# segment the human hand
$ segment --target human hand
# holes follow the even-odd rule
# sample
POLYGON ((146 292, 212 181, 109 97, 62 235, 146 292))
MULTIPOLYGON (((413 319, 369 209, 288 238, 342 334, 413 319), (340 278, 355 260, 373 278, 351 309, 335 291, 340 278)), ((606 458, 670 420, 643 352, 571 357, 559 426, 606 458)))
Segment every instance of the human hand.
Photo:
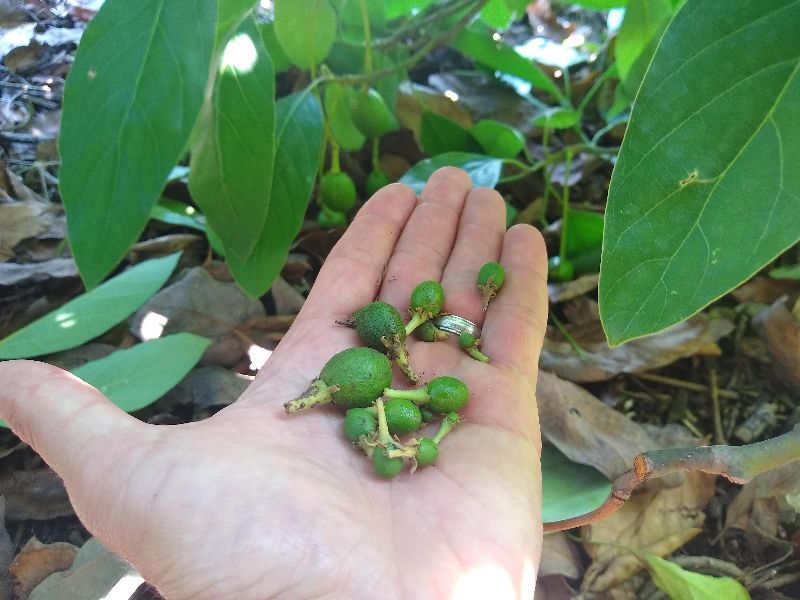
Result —
MULTIPOLYGON (((410 188, 395 184, 382 189, 364 206, 328 258, 296 322, 240 400, 205 421, 174 426, 145 425, 114 406, 101 393, 61 369, 31 361, 0 362, 0 416, 62 476, 77 514, 89 531, 139 570, 167 599, 364 598, 404 599, 531 598, 542 544, 540 442, 535 394, 537 366, 547 315, 545 247, 536 229, 524 225, 505 230, 505 206, 499 194, 486 188, 473 189, 465 172, 447 167, 433 174, 418 201, 410 188), (302 392, 335 352, 360 344, 356 331, 334 324, 377 297, 406 312, 412 288, 425 279, 442 281, 446 309, 483 326, 483 350, 493 361, 488 365, 472 359, 454 342, 423 343, 409 338, 410 359, 423 384, 438 375, 455 375, 470 387, 470 401, 461 412, 465 422, 443 440, 436 464, 385 482, 375 475, 371 462, 347 442, 342 430, 342 409, 330 405, 286 416, 282 404, 302 392), (487 261, 499 261, 507 271, 505 284, 484 315, 476 282, 478 269, 487 261)), ((395 383, 402 386, 402 376, 395 370, 395 383)))

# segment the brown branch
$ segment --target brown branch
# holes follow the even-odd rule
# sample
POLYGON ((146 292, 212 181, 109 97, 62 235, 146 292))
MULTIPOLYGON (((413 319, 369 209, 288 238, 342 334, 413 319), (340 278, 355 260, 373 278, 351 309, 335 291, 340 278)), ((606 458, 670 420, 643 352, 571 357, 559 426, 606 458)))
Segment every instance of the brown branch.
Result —
MULTIPOLYGON (((631 375, 637 378, 645 380, 699 392, 708 392, 708 386, 673 378, 650 373, 632 373, 631 375)), ((758 396, 757 392, 746 391, 736 392, 728 390, 718 389, 719 398, 723 398, 736 400, 740 399, 741 395, 745 395, 754 397, 758 396)))
POLYGON ((560 521, 544 523, 544 532, 558 531, 582 526, 606 518, 618 509, 631 495, 635 487, 649 479, 663 476, 678 471, 699 471, 722 475, 735 483, 744 484, 760 473, 800 459, 800 425, 796 425, 792 431, 767 441, 735 447, 721 445, 692 448, 674 448, 650 451, 638 455, 634 460, 634 467, 621 475, 614 483, 608 498, 600 507, 589 513, 560 521))

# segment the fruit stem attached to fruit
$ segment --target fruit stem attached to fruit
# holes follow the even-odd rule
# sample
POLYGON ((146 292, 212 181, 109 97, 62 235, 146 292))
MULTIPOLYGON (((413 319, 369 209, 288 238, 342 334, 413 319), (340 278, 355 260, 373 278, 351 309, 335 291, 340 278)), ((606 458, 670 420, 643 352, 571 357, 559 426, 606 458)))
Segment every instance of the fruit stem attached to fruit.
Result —
POLYGON ((378 428, 378 433, 377 442, 386 448, 392 441, 390 436, 386 419, 384 404, 383 399, 378 398, 375 403, 375 407, 377 412, 378 428))
POLYGON ((418 309, 413 312, 412 320, 405 326, 406 334, 407 336, 411 334, 415 329, 429 318, 427 315, 422 315, 425 311, 418 309))
POLYGON ((489 301, 495 296, 498 289, 498 286, 493 285, 495 275, 491 275, 488 280, 486 285, 479 285, 478 288, 483 295, 482 310, 485 312, 488 308, 489 301))
POLYGON ((475 359, 487 363, 491 362, 487 356, 480 352, 479 348, 481 344, 481 340, 474 337, 471 333, 465 331, 461 333, 459 341, 462 348, 475 359))
POLYGON ((332 394, 338 391, 339 387, 336 385, 329 387, 321 380, 315 380, 305 392, 296 398, 285 403, 284 407, 287 413, 291 414, 304 409, 330 402, 332 399, 332 394))
POLYGON ((401 341, 397 333, 391 341, 384 336, 381 337, 382 344, 386 345, 388 358, 395 363, 410 383, 415 384, 419 381, 419 377, 415 372, 410 364, 408 353, 404 341, 401 341))
POLYGON ((448 413, 445 417, 439 430, 433 439, 434 443, 438 445, 446 434, 452 430, 454 426, 458 423, 460 419, 456 413, 448 413))
POLYGON ((430 395, 428 394, 427 387, 423 386, 424 387, 412 390, 398 390, 387 388, 384 391, 384 396, 389 398, 406 399, 421 404, 427 404, 430 400, 430 395))

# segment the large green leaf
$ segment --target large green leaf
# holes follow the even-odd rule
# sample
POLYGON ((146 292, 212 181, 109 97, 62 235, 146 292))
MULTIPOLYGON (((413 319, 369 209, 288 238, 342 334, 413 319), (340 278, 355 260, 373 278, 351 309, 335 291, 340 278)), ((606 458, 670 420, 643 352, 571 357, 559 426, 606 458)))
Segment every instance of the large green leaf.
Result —
POLYGON ((574 463, 552 446, 543 446, 541 460, 542 476, 542 518, 544 522, 553 522, 581 515, 598 508, 607 498, 611 489, 611 483, 598 471, 591 467, 574 463))
POLYGON ((477 154, 473 154, 461 152, 449 152, 419 162, 402 177, 399 182, 408 185, 418 194, 422 191, 429 177, 438 169, 447 166, 455 166, 465 171, 471 178, 474 187, 486 187, 495 188, 500 178, 504 160, 477 154))
POLYGON ((612 180, 607 207, 599 292, 600 312, 611 345, 667 328, 689 316, 750 277, 800 237, 800 170, 795 166, 800 147, 800 76, 800 34, 800 0, 688 0, 671 22, 662 39, 638 95, 612 180), (752 44, 758 39, 768 39, 770 43, 752 44))
POLYGON ((101 335, 132 314, 160 289, 175 268, 180 254, 176 253, 166 257, 146 261, 129 269, 90 291, 83 294, 0 341, 0 359, 15 359, 39 356, 77 347, 101 335))
POLYGON ((574 2, 592 10, 607 10, 612 8, 623 7, 628 3, 628 0, 574 0, 574 2))
MULTIPOLYGON (((616 37, 615 52, 617 69, 621 80, 626 80, 636 60, 643 54, 645 62, 644 70, 652 57, 660 37, 663 33, 674 11, 671 4, 670 0, 630 0, 626 8, 624 20, 616 37)), ((630 95, 634 97, 640 79, 630 95)), ((641 75, 645 74, 643 69, 641 75)))
POLYGON ((323 133, 322 112, 319 102, 310 92, 306 91, 281 99, 277 104, 277 116, 275 171, 272 183, 272 195, 268 215, 261 235, 251 257, 244 263, 228 252, 227 258, 232 272, 237 281, 250 296, 259 297, 267 291, 279 274, 284 265, 290 247, 302 224, 310 195, 316 178, 323 133))
POLYGON ((87 288, 93 288, 112 270, 140 235, 171 171, 183 153, 201 107, 214 47, 217 6, 215 0, 141 0, 132 4, 126 0, 107 0, 86 28, 66 84, 59 147, 62 163, 59 174, 60 192, 67 211, 70 246, 87 288))
POLYGON ((331 83, 326 86, 324 93, 324 105, 329 125, 337 142, 343 150, 352 151, 358 150, 364 145, 366 138, 356 127, 352 120, 350 109, 351 100, 357 92, 351 87, 336 83, 331 83))
POLYGON ((391 0, 386 3, 387 17, 389 19, 393 19, 400 16, 411 14, 413 10, 423 10, 433 3, 435 0, 391 0))
POLYGON ((645 563, 652 576, 654 583, 673 600, 750 600, 750 596, 746 589, 737 581, 729 577, 715 577, 689 571, 652 553, 626 546, 624 547, 645 563))
POLYGON ((274 13, 275 33, 286 54, 294 64, 304 69, 310 68, 312 61, 316 65, 325 59, 333 44, 336 34, 336 15, 328 0, 274 0, 274 13))
POLYGON ((522 151, 525 144, 525 139, 521 132, 515 128, 492 120, 481 120, 468 130, 472 137, 476 139, 486 154, 499 158, 514 158, 522 151))
MULTIPOLYGON (((339 15, 339 19, 341 27, 349 36, 354 36, 363 40, 364 36, 363 20, 360 0, 334 0, 333 4, 339 15)), ((367 9, 368 22, 373 36, 378 32, 385 28, 387 21, 385 0, 367 0, 365 4, 367 9)))
POLYGON ((509 8, 504 0, 491 0, 480 10, 480 17, 486 24, 495 29, 502 30, 506 29, 516 16, 509 8))
POLYGON ((560 97, 560 95, 554 83, 531 61, 518 54, 513 48, 502 42, 493 39, 491 32, 483 32, 473 28, 464 28, 450 45, 454 49, 489 67, 520 78, 531 83, 534 87, 548 91, 560 97))
POLYGON ((234 33, 245 16, 258 4, 258 0, 218 0, 218 10, 216 34, 216 46, 226 40, 234 33))
POLYGON ((275 124, 274 75, 271 60, 252 17, 247 17, 221 53, 221 66, 214 82, 213 93, 208 95, 202 110, 192 142, 192 154, 189 176, 189 188, 194 199, 205 215, 208 223, 221 238, 227 251, 244 261, 249 257, 263 228, 269 206, 275 147, 275 124))
POLYGON ((274 21, 258 22, 258 26, 264 45, 272 60, 273 66, 275 73, 281 73, 289 69, 293 64, 286 54, 278 40, 275 31, 274 21))
POLYGON ((151 219, 155 219, 168 224, 186 226, 204 232, 206 231, 205 221, 201 214, 193 207, 179 201, 165 198, 161 198, 151 211, 151 219))
POLYGON ((477 153, 481 152, 482 148, 466 129, 457 123, 447 118, 425 109, 420 130, 420 143, 424 151, 430 155, 437 155, 447 152, 468 152, 477 153))
POLYGON ((138 344, 129 349, 117 351, 104 358, 89 362, 71 372, 104 394, 115 404, 127 412, 139 410, 153 403, 181 381, 198 362, 211 341, 205 338, 188 333, 179 333, 138 344))

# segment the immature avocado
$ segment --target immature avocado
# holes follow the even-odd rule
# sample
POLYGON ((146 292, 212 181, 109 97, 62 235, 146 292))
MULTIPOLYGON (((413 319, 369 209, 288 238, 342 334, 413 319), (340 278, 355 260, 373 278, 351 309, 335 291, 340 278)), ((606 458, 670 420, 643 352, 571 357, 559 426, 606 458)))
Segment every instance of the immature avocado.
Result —
POLYGON ((421 418, 423 423, 432 423, 435 418, 435 413, 431 410, 425 406, 420 407, 421 418))
POLYGON ((383 302, 375 301, 356 311, 350 320, 342 323, 353 325, 364 343, 370 348, 388 354, 389 358, 395 362, 406 377, 412 383, 416 383, 419 379, 410 364, 406 344, 406 332, 400 313, 392 306, 383 302))
POLYGON ((481 340, 474 337, 474 335, 467 331, 464 331, 460 334, 459 341, 460 346, 470 354, 474 359, 487 363, 489 362, 489 358, 480 351, 479 348, 481 344, 481 340))
POLYGON ((345 214, 340 212, 335 211, 325 208, 320 211, 317 217, 317 222, 320 227, 324 227, 326 228, 340 226, 348 226, 347 218, 345 214))
POLYGON ((332 401, 347 408, 371 406, 375 400, 381 396, 384 388, 391 384, 392 378, 391 364, 386 356, 370 348, 355 347, 345 350, 333 356, 323 368, 320 375, 302 395, 284 404, 285 409, 289 413, 332 401))
POLYGON ((388 186, 391 182, 389 177, 385 172, 380 169, 376 168, 368 175, 365 186, 367 194, 370 197, 383 187, 388 186))
POLYGON ((429 280, 421 283, 413 290, 410 299, 410 307, 412 311, 412 319, 406 326, 405 330, 407 335, 416 329, 420 324, 437 315, 441 312, 444 300, 443 289, 439 282, 429 280))
POLYGON ((413 333, 414 337, 422 341, 428 342, 432 342, 449 338, 451 334, 439 329, 429 321, 425 321, 416 328, 414 329, 413 333))
POLYGON ((352 96, 350 107, 352 120, 357 129, 365 136, 370 139, 379 137, 388 131, 390 122, 390 114, 389 109, 382 97, 377 91, 371 88, 367 93, 359 93, 352 96))
POLYGON ((478 276, 478 289, 483 295, 482 311, 487 311, 489 300, 494 297, 504 281, 505 275, 504 268, 499 263, 493 262, 488 262, 480 270, 478 276))
POLYGON ((439 452, 438 445, 431 439, 424 437, 418 439, 419 443, 416 452, 416 459, 418 466, 428 466, 434 463, 438 456, 439 452))
POLYGON ((416 431, 421 426, 421 415, 420 410, 412 401, 401 399, 395 399, 388 401, 385 405, 385 412, 388 429, 390 433, 401 435, 416 431))
POLYGON ((446 376, 442 376, 431 380, 426 386, 430 400, 427 405, 431 410, 441 413, 451 413, 459 410, 467 403, 469 396, 469 392, 467 386, 457 378, 446 376))
POLYGON ((395 449, 391 444, 386 449, 378 447, 374 449, 373 458, 373 465, 376 472, 382 479, 391 479, 397 476, 402 469, 403 461, 401 457, 389 458, 385 455, 388 450, 395 449))
POLYGON ((320 178, 319 191, 320 200, 323 204, 334 211, 342 212, 343 213, 348 211, 354 206, 356 195, 356 189, 352 180, 346 173, 340 172, 336 173, 328 172, 320 178))
POLYGON ((377 422, 370 412, 363 408, 353 408, 347 411, 344 422, 344 432, 349 441, 355 443, 359 442, 361 436, 374 432, 377 428, 377 422))
POLYGON ((548 260, 548 277, 556 281, 567 281, 571 280, 574 274, 574 268, 572 264, 568 259, 558 256, 554 256, 548 260))

